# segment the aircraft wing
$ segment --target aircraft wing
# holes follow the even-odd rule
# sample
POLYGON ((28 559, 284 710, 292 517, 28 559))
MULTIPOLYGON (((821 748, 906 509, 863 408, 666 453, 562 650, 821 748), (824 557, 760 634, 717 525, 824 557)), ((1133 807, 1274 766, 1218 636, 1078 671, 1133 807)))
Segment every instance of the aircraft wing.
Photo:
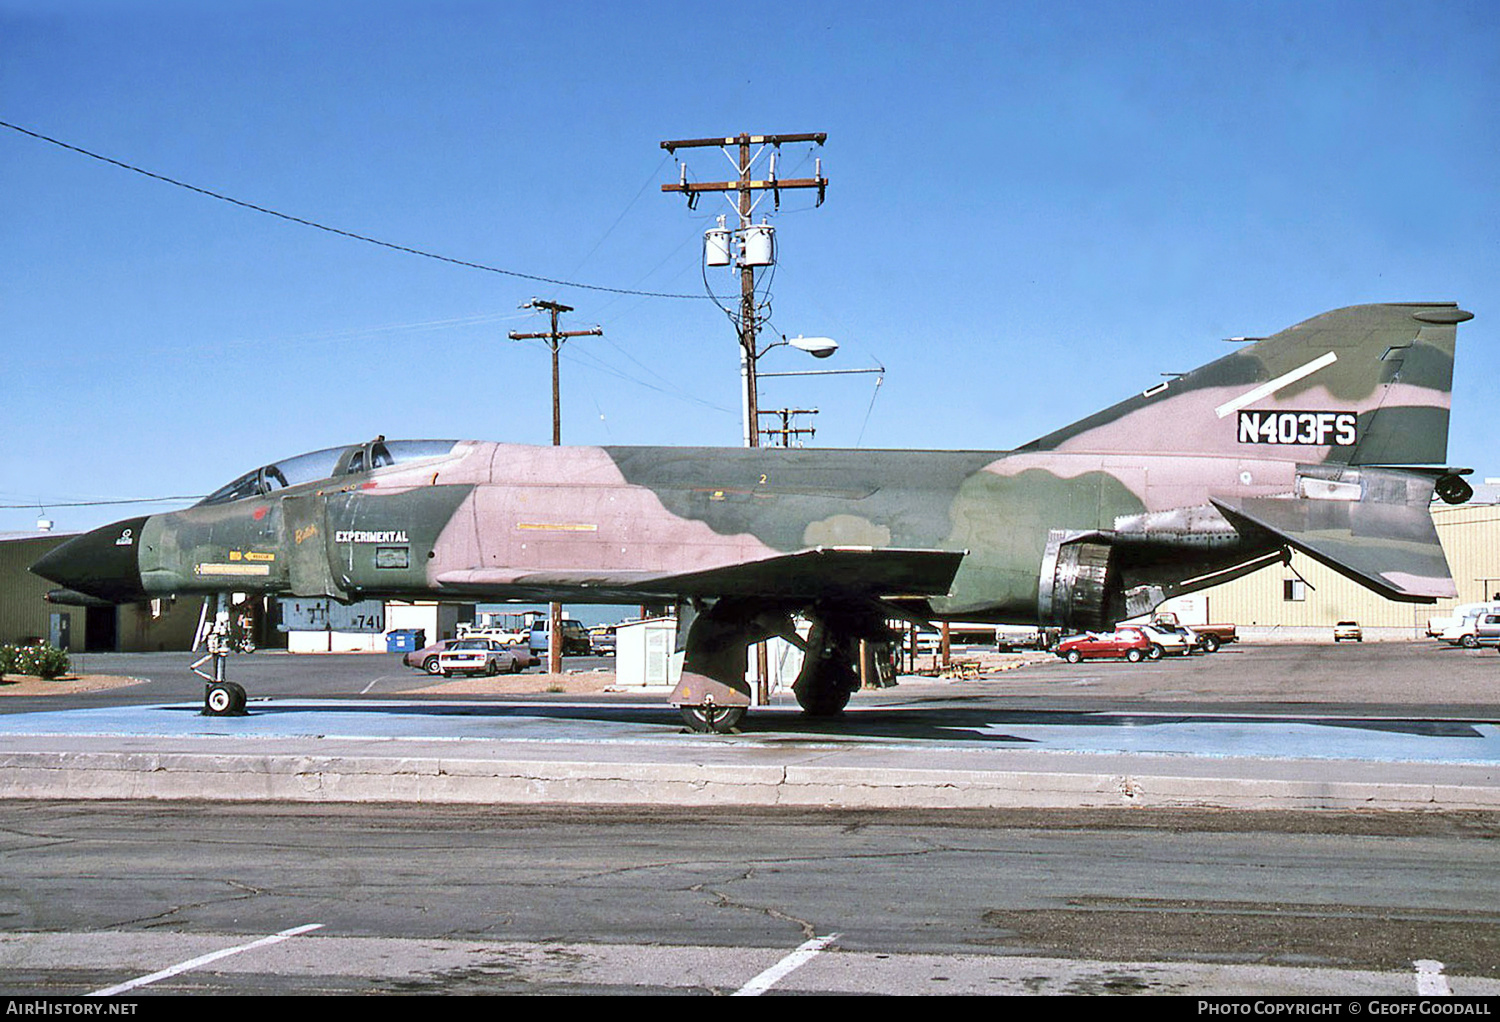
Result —
POLYGON ((1216 500, 1212 502, 1231 519, 1238 518, 1278 535, 1293 547, 1388 598, 1408 602, 1429 602, 1458 595, 1426 503, 1260 497, 1216 500))
POLYGON ((436 580, 442 588, 459 593, 525 593, 520 598, 547 598, 632 601, 644 597, 694 597, 757 596, 781 599, 816 599, 834 596, 869 597, 947 595, 965 551, 860 547, 815 547, 788 554, 684 573, 636 571, 481 568, 443 572, 436 580))

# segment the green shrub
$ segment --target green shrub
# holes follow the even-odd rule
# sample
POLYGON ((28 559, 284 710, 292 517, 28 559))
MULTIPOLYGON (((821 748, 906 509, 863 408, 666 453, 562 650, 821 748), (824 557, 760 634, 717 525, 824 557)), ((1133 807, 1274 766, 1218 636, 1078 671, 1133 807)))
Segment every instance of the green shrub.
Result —
POLYGON ((48 644, 0 647, 0 675, 10 672, 48 679, 58 678, 69 670, 70 662, 66 653, 48 644))

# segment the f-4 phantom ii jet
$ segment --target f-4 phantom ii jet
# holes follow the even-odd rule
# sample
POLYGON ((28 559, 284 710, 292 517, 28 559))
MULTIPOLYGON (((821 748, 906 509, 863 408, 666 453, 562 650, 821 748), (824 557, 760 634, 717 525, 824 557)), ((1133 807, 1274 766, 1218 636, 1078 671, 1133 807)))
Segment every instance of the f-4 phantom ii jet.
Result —
POLYGON ((751 702, 746 656, 749 645, 779 635, 806 651, 793 691, 806 713, 837 715, 860 683, 854 666, 858 641, 890 642, 892 620, 963 620, 1100 629, 1178 596, 1284 561, 1295 548, 1391 599, 1424 602, 1457 595, 1429 513, 1433 494, 1457 504, 1472 495, 1461 470, 1445 466, 1456 327, 1473 316, 1450 302, 1353 306, 1314 317, 1009 452, 659 447, 538 447, 474 441, 376 441, 304 455, 249 471, 189 509, 123 521, 70 540, 45 556, 32 570, 80 594, 119 603, 159 596, 240 592, 305 597, 678 604, 683 673, 670 699, 698 731, 733 729, 751 702))

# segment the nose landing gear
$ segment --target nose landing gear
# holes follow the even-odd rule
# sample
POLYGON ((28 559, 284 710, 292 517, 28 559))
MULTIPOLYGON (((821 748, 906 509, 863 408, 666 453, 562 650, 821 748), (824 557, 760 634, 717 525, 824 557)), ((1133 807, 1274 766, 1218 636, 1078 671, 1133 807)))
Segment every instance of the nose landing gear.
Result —
POLYGON ((245 637, 237 641, 233 634, 228 597, 221 595, 216 598, 215 619, 206 636, 207 654, 191 665, 192 672, 206 681, 203 716, 246 716, 247 695, 242 685, 225 680, 225 667, 228 654, 236 651, 249 652, 254 648, 245 637), (212 674, 205 672, 201 666, 212 660, 212 674))

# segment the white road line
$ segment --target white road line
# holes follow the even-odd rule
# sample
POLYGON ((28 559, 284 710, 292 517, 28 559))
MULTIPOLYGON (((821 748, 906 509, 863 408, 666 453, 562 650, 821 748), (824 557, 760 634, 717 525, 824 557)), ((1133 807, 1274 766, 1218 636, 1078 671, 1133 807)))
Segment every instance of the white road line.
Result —
POLYGON ((770 968, 764 971, 735 992, 732 996, 759 996, 781 979, 804 964, 823 950, 841 935, 836 933, 807 940, 790 954, 770 968))
POLYGON ((1304 365, 1253 389, 1237 398, 1218 406, 1215 410, 1217 417, 1222 418, 1307 376, 1336 361, 1338 356, 1331 351, 1304 365))
POLYGON ((325 924, 310 924, 282 931, 274 935, 246 944, 221 950, 172 966, 167 969, 111 987, 92 992, 89 996, 112 996, 189 971, 231 955, 279 943, 299 935, 321 928, 325 924))
POLYGON ((1442 973, 1445 963, 1433 960, 1418 960, 1413 963, 1417 971, 1417 992, 1419 996, 1452 996, 1446 978, 1442 973))

